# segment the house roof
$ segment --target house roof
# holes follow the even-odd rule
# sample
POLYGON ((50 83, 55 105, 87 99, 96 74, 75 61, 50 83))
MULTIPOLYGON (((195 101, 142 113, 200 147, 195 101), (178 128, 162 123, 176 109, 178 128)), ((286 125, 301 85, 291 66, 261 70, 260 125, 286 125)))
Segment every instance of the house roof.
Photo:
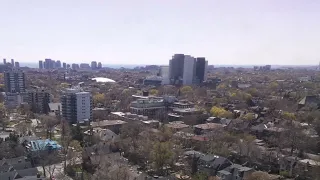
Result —
POLYGON ((60 149, 62 148, 61 145, 60 145, 55 141, 48 139, 44 139, 46 140, 39 140, 31 141, 30 143, 33 151, 44 150, 47 148, 45 147, 51 146, 53 150, 54 149, 60 149))
POLYGON ((320 98, 317 96, 308 96, 304 97, 304 98, 300 100, 298 104, 301 105, 312 104, 310 103, 319 104, 320 102, 320 98))
POLYGON ((35 176, 39 173, 38 172, 37 168, 27 168, 29 169, 18 170, 17 172, 21 177, 30 176, 35 176))
POLYGON ((209 130, 213 129, 222 128, 223 126, 222 124, 214 123, 208 123, 204 124, 200 124, 193 126, 196 128, 198 128, 204 130, 209 130))

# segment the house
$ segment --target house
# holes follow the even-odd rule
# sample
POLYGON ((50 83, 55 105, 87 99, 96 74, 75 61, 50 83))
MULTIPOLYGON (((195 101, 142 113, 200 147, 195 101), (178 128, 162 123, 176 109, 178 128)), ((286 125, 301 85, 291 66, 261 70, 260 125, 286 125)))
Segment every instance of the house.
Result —
POLYGON ((198 166, 198 171, 206 173, 209 175, 214 176, 220 171, 232 165, 232 162, 231 162, 227 159, 223 157, 212 155, 207 155, 203 156, 200 156, 200 157, 197 164, 198 166))
POLYGON ((48 139, 44 139, 46 140, 38 139, 40 140, 30 141, 30 143, 26 145, 26 148, 31 151, 35 151, 52 150, 61 150, 62 148, 62 146, 60 145, 55 141, 48 139))
POLYGON ((119 140, 119 136, 109 129, 104 129, 97 127, 99 128, 93 128, 92 131, 90 130, 85 131, 84 134, 85 135, 89 137, 91 136, 91 131, 93 135, 93 136, 99 140, 103 142, 118 142, 119 140))
POLYGON ((221 180, 245 180, 254 170, 251 168, 247 167, 237 164, 232 164, 232 165, 220 171, 218 171, 217 176, 221 178, 221 180))
POLYGON ((37 168, 32 167, 32 165, 31 163, 26 157, 22 156, 23 157, 19 157, 10 159, 4 159, 0 160, 0 180, 5 180, 24 179, 35 180, 39 180, 42 178, 39 173, 37 169, 37 168))
POLYGON ((109 129, 115 133, 118 134, 120 132, 120 128, 125 124, 127 123, 127 122, 120 120, 102 120, 104 121, 95 122, 91 122, 91 126, 94 128, 99 127, 105 129, 109 129))
POLYGON ((317 106, 319 109, 320 105, 320 97, 318 96, 312 95, 314 96, 306 96, 298 102, 298 107, 301 108, 307 106, 317 106))
POLYGON ((174 132, 183 130, 184 129, 188 129, 189 127, 189 125, 185 124, 183 123, 185 122, 179 121, 172 121, 174 122, 169 122, 171 123, 164 125, 166 126, 174 131, 174 132))
POLYGON ((193 126, 194 128, 194 133, 198 135, 205 134, 203 133, 209 132, 214 130, 218 130, 223 129, 224 126, 222 124, 214 123, 206 123, 204 124, 200 124, 193 126))

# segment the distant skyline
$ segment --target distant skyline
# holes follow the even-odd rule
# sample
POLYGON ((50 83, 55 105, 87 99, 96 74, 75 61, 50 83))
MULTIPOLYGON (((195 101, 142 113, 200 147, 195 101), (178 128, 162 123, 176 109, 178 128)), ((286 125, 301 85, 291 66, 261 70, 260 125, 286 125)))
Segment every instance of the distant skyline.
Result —
POLYGON ((46 58, 69 63, 89 63, 93 61, 102 62, 103 65, 110 64, 150 64, 167 65, 172 55, 176 53, 188 54, 197 57, 206 57, 210 65, 318 65, 320 61, 320 34, 320 1, 306 0, 201 0, 196 1, 192 0, 139 0, 133 1, 121 0, 117 1, 105 0, 57 0, 53 1, 33 0, 24 1, 20 0, 1 0, 0 5, 0 58, 13 59, 21 64, 37 62, 46 58))

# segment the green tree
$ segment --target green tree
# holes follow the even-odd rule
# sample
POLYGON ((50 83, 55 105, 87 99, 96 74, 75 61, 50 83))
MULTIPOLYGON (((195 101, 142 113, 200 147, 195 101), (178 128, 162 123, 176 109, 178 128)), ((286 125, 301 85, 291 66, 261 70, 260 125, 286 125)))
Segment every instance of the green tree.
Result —
POLYGON ((233 113, 230 112, 220 107, 214 106, 213 106, 210 111, 210 113, 214 116, 221 118, 231 118, 233 117, 233 113))
POLYGON ((93 96, 93 100, 96 105, 100 103, 103 104, 105 101, 105 95, 101 93, 98 93, 93 96))
POLYGON ((241 118, 245 120, 251 121, 255 119, 255 114, 253 113, 248 113, 246 114, 241 118))
POLYGON ((161 173, 163 173, 164 167, 169 166, 172 164, 172 158, 174 155, 172 151, 173 147, 171 143, 169 142, 156 142, 153 147, 153 149, 151 153, 151 158, 154 165, 157 170, 161 173))
POLYGON ((193 91, 192 87, 188 86, 183 86, 180 91, 181 91, 182 94, 187 94, 193 91))
POLYGON ((153 96, 158 95, 158 90, 156 89, 152 89, 148 92, 150 92, 150 95, 155 95, 153 96))
POLYGON ((281 117, 285 119, 292 120, 296 120, 296 117, 294 113, 290 113, 290 112, 285 111, 283 112, 282 113, 281 117))

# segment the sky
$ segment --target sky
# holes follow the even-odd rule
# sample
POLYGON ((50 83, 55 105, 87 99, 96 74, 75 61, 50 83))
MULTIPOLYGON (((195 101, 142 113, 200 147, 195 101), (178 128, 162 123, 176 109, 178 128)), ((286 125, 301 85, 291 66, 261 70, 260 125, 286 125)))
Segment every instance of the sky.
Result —
POLYGON ((195 57, 205 57, 213 65, 256 65, 260 64, 293 65, 317 65, 320 61, 320 1, 314 0, 0 0, 0 58, 14 59, 21 62, 37 62, 42 59, 49 58, 70 63, 100 61, 104 64, 167 64, 174 53, 181 53, 191 55, 195 57))

